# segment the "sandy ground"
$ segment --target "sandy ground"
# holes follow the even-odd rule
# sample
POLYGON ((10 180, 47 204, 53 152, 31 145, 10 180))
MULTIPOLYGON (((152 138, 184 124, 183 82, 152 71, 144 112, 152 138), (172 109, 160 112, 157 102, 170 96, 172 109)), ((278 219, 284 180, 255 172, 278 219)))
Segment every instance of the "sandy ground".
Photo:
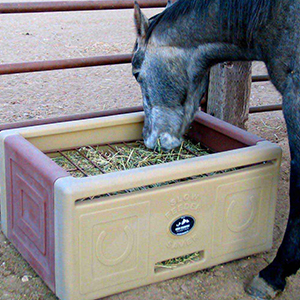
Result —
MULTIPOLYGON (((15 75, 1 77, 0 86, 0 123, 14 122, 22 120, 107 109, 141 104, 139 87, 132 77, 129 64, 119 66, 90 68, 15 75)), ((1 15, 0 29, 1 63, 94 56, 103 54, 130 53, 134 40, 134 34, 131 10, 118 11, 19 15, 1 15)), ((149 299, 181 300, 185 299, 222 300, 244 300, 251 299, 243 292, 243 285, 262 268, 272 260, 281 241, 287 218, 288 202, 289 158, 286 131, 281 111, 251 115, 249 119, 249 131, 280 145, 284 151, 278 197, 273 250, 175 279, 144 287, 106 298, 110 300, 141 299, 149 299)), ((5 237, 0 231, 0 299, 44 299, 51 300, 56 298, 5 237)), ((280 96, 270 83, 259 83, 252 86, 251 105, 258 105, 281 102, 280 96)), ((296 275, 289 279, 285 293, 277 298, 281 300, 299 300, 300 290, 300 276, 296 275)), ((262 64, 254 63, 253 74, 264 74, 265 70, 262 64)), ((147 15, 153 15, 157 10, 147 10, 147 15)))

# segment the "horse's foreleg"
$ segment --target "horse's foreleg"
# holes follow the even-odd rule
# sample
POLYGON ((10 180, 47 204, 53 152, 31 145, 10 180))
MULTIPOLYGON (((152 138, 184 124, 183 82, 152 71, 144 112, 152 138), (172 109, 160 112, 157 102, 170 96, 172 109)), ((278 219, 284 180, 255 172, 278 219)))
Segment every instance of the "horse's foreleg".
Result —
POLYGON ((286 121, 288 133, 291 156, 290 191, 290 212, 287 226, 283 241, 273 262, 260 272, 258 276, 246 287, 246 291, 254 296, 258 299, 271 299, 275 297, 277 293, 284 290, 286 283, 286 277, 296 273, 300 266, 300 75, 298 71, 290 74, 287 80, 287 87, 283 96, 283 106, 284 116, 286 121))

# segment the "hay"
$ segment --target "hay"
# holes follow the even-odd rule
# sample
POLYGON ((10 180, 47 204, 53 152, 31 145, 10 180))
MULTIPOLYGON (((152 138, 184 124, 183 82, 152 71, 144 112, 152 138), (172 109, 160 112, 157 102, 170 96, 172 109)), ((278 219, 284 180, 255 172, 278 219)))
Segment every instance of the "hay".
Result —
POLYGON ((175 258, 172 258, 159 263, 155 264, 155 269, 172 269, 177 268, 181 266, 196 262, 200 261, 203 257, 203 253, 200 251, 201 252, 196 252, 186 255, 175 258))
MULTIPOLYGON (((209 150, 201 147, 200 143, 194 144, 188 140, 184 140, 179 147, 168 152, 164 152, 158 149, 156 151, 147 149, 142 141, 138 141, 129 143, 122 143, 110 145, 98 146, 86 146, 73 150, 66 150, 61 152, 51 153, 51 159, 60 166, 66 170, 74 177, 78 178, 87 176, 91 176, 143 167, 182 160, 207 155, 213 153, 209 150)), ((77 200, 78 201, 92 200, 96 197, 107 197, 165 186, 181 182, 185 182, 199 178, 211 176, 217 174, 224 173, 236 170, 234 167, 233 169, 221 170, 207 174, 202 174, 176 180, 172 180, 124 190, 77 200)))
POLYGON ((51 158, 60 166, 69 171, 70 174, 75 177, 92 176, 107 173, 126 170, 154 165, 182 160, 209 154, 208 150, 202 148, 200 144, 194 144, 190 141, 185 140, 179 147, 168 152, 164 152, 159 149, 155 151, 147 149, 143 143, 139 141, 133 143, 98 146, 87 146, 79 148, 78 150, 64 151, 63 155, 51 158), (72 170, 76 168, 69 160, 75 163, 82 171, 72 170))

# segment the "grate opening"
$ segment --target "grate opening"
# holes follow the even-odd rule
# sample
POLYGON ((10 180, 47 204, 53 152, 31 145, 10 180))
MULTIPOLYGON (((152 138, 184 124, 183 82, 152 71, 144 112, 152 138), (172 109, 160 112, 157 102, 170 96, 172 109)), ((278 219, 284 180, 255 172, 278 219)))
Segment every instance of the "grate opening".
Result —
POLYGON ((203 260, 204 258, 204 251, 202 250, 203 251, 199 251, 188 254, 174 258, 169 259, 156 263, 154 267, 154 272, 156 273, 160 273, 165 271, 177 269, 184 266, 199 262, 203 260))
POLYGON ((182 178, 175 180, 166 181, 144 186, 133 188, 128 189, 126 190, 122 190, 110 193, 93 196, 81 199, 76 200, 76 203, 77 202, 96 199, 109 197, 112 196, 122 195, 124 194, 147 190, 160 187, 167 186, 184 182, 192 181, 200 178, 209 177, 214 175, 226 173, 245 168, 250 166, 243 166, 243 167, 228 169, 210 173, 208 174, 194 175, 196 176, 182 178))

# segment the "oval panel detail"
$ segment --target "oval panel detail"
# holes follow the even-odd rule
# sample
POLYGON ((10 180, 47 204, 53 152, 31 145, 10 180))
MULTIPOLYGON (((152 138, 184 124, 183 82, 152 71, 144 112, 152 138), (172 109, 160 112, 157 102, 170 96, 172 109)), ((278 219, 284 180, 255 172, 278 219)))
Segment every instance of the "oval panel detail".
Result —
POLYGON ((185 216, 182 216, 173 221, 170 227, 170 230, 173 235, 180 236, 184 235, 191 231, 195 224, 195 219, 191 216, 187 215, 183 215, 185 216))

